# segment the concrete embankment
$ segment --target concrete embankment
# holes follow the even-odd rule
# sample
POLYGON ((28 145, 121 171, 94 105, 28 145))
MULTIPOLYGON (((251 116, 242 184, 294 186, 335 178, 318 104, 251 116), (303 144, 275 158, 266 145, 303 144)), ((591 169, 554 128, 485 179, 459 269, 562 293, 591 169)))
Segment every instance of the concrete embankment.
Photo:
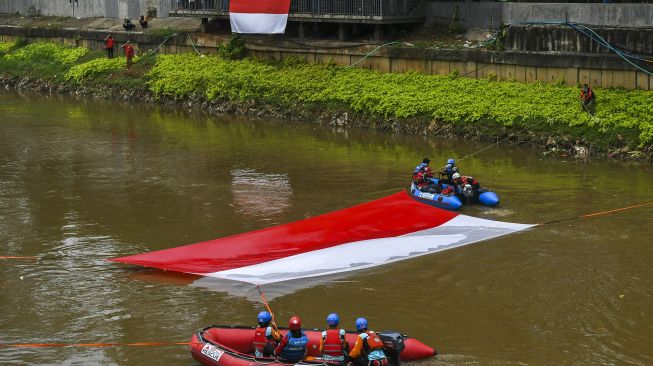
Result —
MULTIPOLYGON (((398 44, 376 50, 378 44, 325 41, 311 41, 286 39, 273 37, 247 37, 245 46, 249 51, 249 56, 265 60, 280 60, 290 57, 300 58, 310 62, 332 62, 342 65, 357 63, 357 67, 386 72, 399 72, 416 71, 428 74, 445 74, 456 73, 469 78, 558 83, 563 82, 568 85, 574 85, 587 83, 594 87, 653 90, 653 76, 637 69, 615 54, 606 53, 577 35, 572 37, 574 31, 560 27, 515 26, 506 33, 506 51, 496 51, 481 49, 439 49, 408 47, 398 44), (554 43, 550 38, 562 37, 568 41, 554 43)), ((200 33, 200 21, 196 19, 175 18, 155 19, 151 22, 151 28, 143 32, 123 32, 120 20, 103 18, 89 19, 71 19, 51 17, 18 18, 13 16, 2 16, 0 20, 0 41, 12 41, 19 38, 38 41, 51 40, 98 50, 102 49, 107 32, 112 32, 118 42, 131 41, 137 49, 147 50, 159 47, 161 54, 190 52, 215 53, 217 46, 227 41, 231 36, 200 33), (180 34, 174 37, 168 38, 170 34, 180 34)), ((645 40, 646 33, 638 39, 645 40)), ((628 40, 636 39, 629 35, 628 40)))

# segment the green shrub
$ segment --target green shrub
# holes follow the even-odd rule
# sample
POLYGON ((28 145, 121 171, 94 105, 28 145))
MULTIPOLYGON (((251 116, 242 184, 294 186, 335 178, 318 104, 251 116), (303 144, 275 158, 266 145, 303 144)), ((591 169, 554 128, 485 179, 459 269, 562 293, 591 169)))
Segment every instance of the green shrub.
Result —
POLYGON ((0 42, 0 55, 2 55, 7 53, 17 44, 14 42, 0 42))
POLYGON ((245 46, 245 41, 240 37, 236 35, 229 40, 226 44, 222 44, 217 46, 218 55, 223 58, 233 60, 241 59, 246 56, 247 50, 245 46))
POLYGON ((72 66, 66 74, 65 79, 69 81, 75 81, 76 83, 80 83, 86 79, 91 79, 102 73, 115 70, 126 68, 126 58, 122 57, 112 58, 113 59, 103 58, 97 58, 84 63, 72 66))
POLYGON ((598 97, 596 116, 592 118, 580 108, 577 88, 544 83, 522 83, 482 80, 412 72, 401 74, 382 74, 371 70, 290 62, 272 64, 248 59, 233 61, 214 56, 198 57, 191 54, 181 55, 161 55, 149 74, 149 88, 158 96, 181 98, 192 96, 202 96, 212 99, 254 100, 283 106, 301 103, 312 105, 337 105, 363 113, 400 118, 423 116, 454 124, 496 124, 531 131, 563 131, 600 143, 614 141, 617 133, 634 145, 650 144, 653 140, 653 91, 596 90, 598 97))
POLYGON ((54 61, 65 64, 71 64, 76 62, 79 58, 84 56, 88 51, 88 49, 79 47, 66 47, 51 43, 40 42, 30 44, 12 53, 5 56, 7 59, 19 62, 23 62, 42 63, 54 61))

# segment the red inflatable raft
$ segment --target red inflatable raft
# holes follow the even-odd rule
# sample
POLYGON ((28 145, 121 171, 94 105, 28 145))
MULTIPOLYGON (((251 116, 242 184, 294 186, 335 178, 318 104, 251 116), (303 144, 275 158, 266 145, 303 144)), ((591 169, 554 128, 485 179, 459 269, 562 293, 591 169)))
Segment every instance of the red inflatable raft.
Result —
MULTIPOLYGON (((236 366, 248 366, 271 365, 280 366, 285 364, 273 358, 257 358, 253 356, 253 344, 254 328, 238 326, 217 326, 213 325, 200 330, 191 337, 191 353, 194 358, 205 365, 236 366)), ((413 361, 431 357, 437 354, 435 350, 419 341, 396 332, 379 332, 385 345, 385 351, 391 364, 399 366, 402 361, 413 361)), ((301 364, 312 365, 338 365, 338 363, 326 361, 320 358, 319 349, 319 341, 322 330, 303 330, 309 339, 307 360, 301 362, 301 364)), ((353 332, 347 332, 346 339, 352 349, 358 334, 353 332)), ((280 329, 282 333, 288 332, 280 329)))

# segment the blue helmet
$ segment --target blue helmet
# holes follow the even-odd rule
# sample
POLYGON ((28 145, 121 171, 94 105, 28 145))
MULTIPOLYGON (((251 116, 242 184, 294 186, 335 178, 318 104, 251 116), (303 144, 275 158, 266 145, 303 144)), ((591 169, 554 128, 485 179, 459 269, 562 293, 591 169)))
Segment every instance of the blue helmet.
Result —
POLYGON ((328 315, 326 319, 327 324, 331 326, 337 326, 339 323, 339 318, 338 314, 334 313, 332 313, 328 315))
POLYGON ((448 158, 447 164, 453 165, 455 164, 455 160, 450 158, 449 160, 448 158))
POLYGON ((361 317, 361 318, 356 319, 356 323, 355 321, 357 331, 360 331, 368 328, 368 322, 366 318, 361 317))
POLYGON ((263 311, 258 314, 258 323, 261 324, 268 324, 272 319, 272 317, 270 313, 266 311, 263 311))

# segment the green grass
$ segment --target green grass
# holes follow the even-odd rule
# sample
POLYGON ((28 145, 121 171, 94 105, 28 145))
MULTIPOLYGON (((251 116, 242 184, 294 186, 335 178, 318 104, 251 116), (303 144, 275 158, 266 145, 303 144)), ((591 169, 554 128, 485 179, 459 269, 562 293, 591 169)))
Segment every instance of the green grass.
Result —
POLYGON ((29 76, 57 82, 89 86, 109 86, 126 89, 149 89, 155 96, 182 99, 190 97, 266 104, 298 112, 329 109, 348 110, 372 117, 375 127, 390 128, 395 118, 404 122, 408 130, 421 131, 435 119, 462 130, 473 129, 489 137, 515 132, 537 139, 545 136, 564 137, 571 140, 584 140, 603 150, 627 144, 633 148, 651 147, 653 140, 653 91, 597 89, 597 114, 591 117, 580 108, 577 88, 556 84, 478 80, 455 76, 429 75, 413 72, 398 74, 384 74, 374 71, 330 65, 309 64, 290 59, 280 62, 263 62, 250 59, 230 60, 216 56, 198 56, 194 54, 147 55, 139 59, 130 70, 125 70, 125 58, 106 59, 103 52, 43 43, 13 45, 0 42, 0 73, 6 75, 29 76))
POLYGON ((583 111, 579 103, 577 88, 543 83, 500 82, 411 72, 402 74, 384 74, 368 70, 292 62, 273 64, 247 59, 238 61, 226 60, 214 56, 198 57, 192 54, 161 55, 149 75, 149 85, 155 95, 182 98, 193 96, 203 96, 209 99, 252 100, 290 107, 298 105, 335 105, 365 114, 423 121, 433 119, 463 127, 472 125, 482 130, 487 127, 509 129, 546 134, 562 134, 604 145, 617 142, 617 136, 632 146, 644 146, 653 142, 653 91, 597 90, 598 100, 596 116, 590 116, 583 111))

